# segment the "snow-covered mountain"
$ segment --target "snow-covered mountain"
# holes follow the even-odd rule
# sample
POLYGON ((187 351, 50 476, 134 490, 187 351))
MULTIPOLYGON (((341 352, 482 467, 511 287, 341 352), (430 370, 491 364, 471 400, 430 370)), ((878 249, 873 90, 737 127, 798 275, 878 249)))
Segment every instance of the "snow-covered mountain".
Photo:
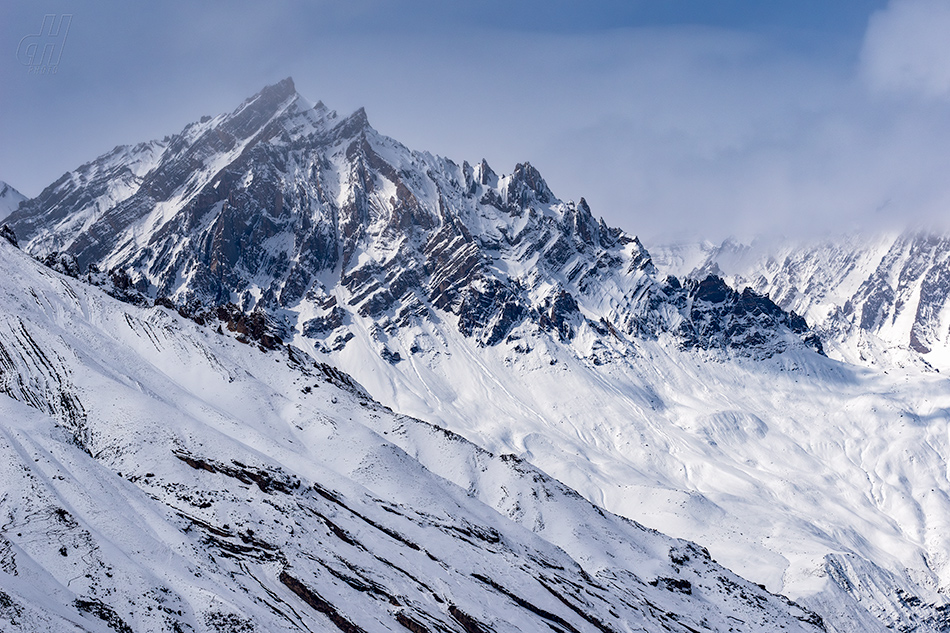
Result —
POLYGON ((832 355, 852 363, 890 368, 913 364, 950 370, 950 236, 922 230, 911 231, 847 235, 819 241, 798 241, 758 242, 748 246, 731 240, 717 246, 708 243, 665 246, 653 250, 660 267, 668 273, 689 277, 703 277, 713 271, 723 276, 735 287, 748 288, 771 297, 779 306, 803 315, 818 330, 832 355))
MULTIPOLYGON (((347 118, 308 102, 286 80, 263 90, 230 114, 202 120, 161 141, 120 148, 65 175, 8 218, 23 248, 58 270, 87 280, 130 303, 169 307, 207 328, 229 330, 267 350, 288 342, 353 376, 383 405, 458 433, 497 455, 514 455, 572 487, 600 507, 708 547, 716 561, 818 612, 833 631, 948 630, 947 592, 950 588, 950 483, 947 479, 950 382, 915 366, 886 373, 836 362, 820 354, 823 342, 801 317, 753 290, 734 291, 718 273, 680 280, 657 268, 639 240, 594 218, 587 204, 559 201, 537 171, 526 162, 499 176, 483 161, 472 165, 409 150, 371 128, 362 109, 347 118)), ((405 451, 414 457, 431 452, 421 443, 405 451)), ((454 464, 436 448, 436 463, 454 464)))
POLYGON ((6 217, 15 210, 16 210, 20 203, 28 198, 22 194, 7 183, 0 181, 0 220, 6 217))
POLYGON ((588 358, 607 353, 616 332, 641 337, 671 336, 686 348, 741 349, 746 354, 764 356, 801 344, 801 337, 818 346, 803 321, 750 292, 740 296, 714 278, 684 286, 658 275, 638 240, 595 220, 583 199, 577 204, 556 199, 536 169, 526 162, 507 176, 497 176, 484 161, 474 167, 408 149, 372 129, 363 110, 345 118, 302 99, 289 78, 256 94, 229 115, 206 119, 161 142, 119 148, 63 177, 8 218, 27 251, 43 256, 59 251, 75 256, 80 269, 122 270, 142 293, 194 309, 233 302, 246 312, 257 308, 284 318, 278 334, 311 336, 327 350, 344 348, 357 320, 372 328, 379 353, 396 361, 396 351, 386 349, 387 338, 444 315, 463 334, 486 346, 504 342, 515 327, 525 322, 583 347, 588 358))
POLYGON ((121 303, 89 285, 53 272, 0 239, 0 439, 0 627, 4 631, 139 631, 437 631, 463 633, 497 631, 820 631, 820 617, 741 578, 716 564, 700 546, 665 536, 604 512, 515 456, 489 454, 452 433, 391 411, 375 402, 347 375, 288 346, 268 351, 198 325, 162 307, 141 308, 121 303))

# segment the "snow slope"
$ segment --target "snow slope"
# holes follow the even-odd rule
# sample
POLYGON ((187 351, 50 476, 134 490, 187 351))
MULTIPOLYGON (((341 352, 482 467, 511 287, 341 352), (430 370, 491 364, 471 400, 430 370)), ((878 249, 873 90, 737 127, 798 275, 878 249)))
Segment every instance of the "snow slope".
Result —
MULTIPOLYGON (((494 451, 515 453, 568 484, 599 505, 663 531, 697 540, 710 548, 714 557, 774 591, 786 592, 821 612, 829 624, 842 631, 883 631, 885 626, 914 626, 930 617, 905 605, 905 594, 939 606, 944 604, 948 580, 950 489, 947 467, 950 384, 942 375, 914 370, 884 373, 842 364, 809 352, 789 352, 764 360, 715 358, 652 341, 637 341, 606 362, 595 364, 543 334, 514 330, 513 342, 493 347, 477 347, 449 328, 434 324, 431 337, 442 341, 437 349, 411 356, 394 367, 380 358, 370 334, 358 336, 332 357, 388 406, 448 426, 494 451)), ((415 332, 388 339, 389 348, 403 353, 421 337, 415 332)))
POLYGON ((652 531, 602 511, 516 457, 491 454, 442 429, 393 413, 372 400, 349 377, 288 347, 269 352, 191 322, 163 308, 136 308, 44 267, 0 239, 0 320, 0 622, 4 631, 324 631, 694 631, 819 630, 817 616, 738 577, 713 562, 702 548, 652 531))

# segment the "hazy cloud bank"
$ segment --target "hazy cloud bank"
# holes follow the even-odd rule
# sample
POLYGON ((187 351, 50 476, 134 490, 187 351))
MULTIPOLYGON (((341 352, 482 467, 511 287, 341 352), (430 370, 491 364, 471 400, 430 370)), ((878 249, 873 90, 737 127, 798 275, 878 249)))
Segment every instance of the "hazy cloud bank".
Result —
POLYGON ((607 3, 582 10, 570 2, 512 7, 491 1, 477 6, 418 0, 401 3, 365 1, 353 2, 203 3, 60 5, 42 9, 75 14, 58 75, 28 77, 14 57, 17 40, 38 27, 43 15, 29 4, 14 6, 0 26, 0 38, 10 54, 0 58, 0 177, 32 196, 65 171, 117 145, 166 135, 203 115, 226 111, 266 84, 292 74, 303 95, 346 113, 365 105, 376 128, 414 148, 472 161, 485 156, 498 172, 508 172, 517 161, 532 161, 562 198, 585 198, 611 223, 648 237, 687 231, 712 239, 763 232, 819 232, 905 222, 940 221, 950 205, 950 155, 950 49, 941 35, 950 31, 950 3, 936 0, 897 0, 848 22, 859 26, 821 32, 817 26, 835 16, 800 17, 791 3, 766 28, 754 25, 749 14, 713 14, 706 3, 687 3, 695 12, 646 21, 634 10, 650 3, 607 3))

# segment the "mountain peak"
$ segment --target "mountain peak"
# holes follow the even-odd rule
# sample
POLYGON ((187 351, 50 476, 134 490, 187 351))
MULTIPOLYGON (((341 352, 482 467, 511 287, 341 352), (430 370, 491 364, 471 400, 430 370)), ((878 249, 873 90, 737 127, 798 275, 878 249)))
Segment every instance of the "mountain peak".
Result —
POLYGON ((361 107, 354 112, 342 120, 337 126, 340 136, 345 137, 357 136, 360 133, 371 127, 368 118, 365 108, 361 107))
POLYGON ((253 96, 247 99, 235 111, 232 115, 237 115, 242 112, 249 110, 269 113, 274 111, 282 104, 297 94, 294 82, 290 76, 278 82, 266 86, 253 96))
MULTIPOLYGON (((29 253, 67 249, 79 263, 131 267, 150 296, 191 304, 237 304, 243 309, 306 309, 318 315, 298 333, 329 349, 345 345, 348 323, 403 314, 387 326, 393 335, 444 310, 459 317, 459 332, 486 345, 499 344, 515 327, 554 333, 560 342, 570 342, 581 329, 605 337, 596 321, 588 323, 584 314, 618 317, 603 310, 600 290, 608 286, 635 306, 648 287, 656 302, 668 302, 644 248, 626 249, 620 233, 596 222, 585 199, 578 205, 561 203, 531 162, 518 163, 510 175, 499 178, 484 159, 474 168, 414 152, 373 132, 362 106, 331 128, 310 135, 310 117, 299 117, 302 101, 289 78, 263 89, 215 127, 192 139, 182 135, 145 176, 138 192, 104 214, 93 205, 71 210, 75 218, 98 217, 89 227, 73 220, 74 234, 55 234, 43 209, 58 208, 63 195, 40 197, 10 223, 29 253), (345 271, 337 283, 355 311, 326 305, 318 298, 334 290, 326 273, 335 270, 345 271), (154 209, 158 201, 174 202, 178 211, 162 216, 160 229, 154 209), (563 279, 568 297, 539 290, 563 279), (482 221, 501 210, 491 226, 482 221), (250 275, 247 271, 268 271, 266 277, 250 275)), ((618 326, 630 337, 675 327, 661 317, 645 323, 636 310, 628 310, 618 326)), ((764 347, 787 348, 778 320, 772 320, 761 338, 764 347)), ((734 342, 696 330, 687 337, 690 343, 732 348, 734 342)), ((111 183, 96 183, 74 199, 85 201, 102 197, 111 183)), ((594 352, 578 348, 576 353, 589 356, 594 352)))
POLYGON ((516 164, 507 187, 509 202, 515 202, 524 207, 532 197, 540 203, 547 204, 556 198, 537 169, 528 162, 516 164))
POLYGON ((369 126, 368 116, 366 112, 364 107, 361 106, 346 119, 353 122, 359 122, 365 126, 369 126))
POLYGON ((475 179, 479 184, 493 187, 497 187, 498 178, 497 174, 493 171, 485 159, 483 158, 475 169, 475 179))
POLYGON ((592 213, 590 209, 589 205, 584 197, 580 197, 577 207, 578 211, 588 217, 592 217, 592 213))
POLYGON ((292 77, 289 76, 274 84, 264 87, 259 94, 263 94, 266 92, 271 92, 288 97, 296 93, 296 88, 292 77))
POLYGON ((5 182, 0 179, 0 219, 2 219, 17 209, 20 203, 28 198, 5 182))

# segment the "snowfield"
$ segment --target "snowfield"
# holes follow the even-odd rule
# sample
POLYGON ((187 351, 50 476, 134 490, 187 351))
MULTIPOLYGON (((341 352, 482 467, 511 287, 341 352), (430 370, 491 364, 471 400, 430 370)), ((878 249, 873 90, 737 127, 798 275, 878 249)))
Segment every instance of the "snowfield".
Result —
MULTIPOLYGON (((700 352, 683 352, 661 342, 638 342, 636 353, 595 366, 539 335, 524 334, 516 343, 490 348, 472 346, 450 328, 441 328, 446 347, 425 357, 411 356, 394 370, 374 352, 372 343, 355 340, 333 358, 385 404, 399 411, 447 426, 494 452, 514 453, 566 483, 600 506, 663 532, 697 541, 708 547, 715 559, 773 591, 784 592, 821 613, 838 631, 883 631, 882 621, 890 625, 913 623, 902 600, 905 593, 936 605, 943 604, 950 579, 950 488, 947 463, 950 383, 942 374, 914 369, 882 371, 844 364, 807 351, 787 352, 766 360, 710 358, 700 352), (519 353, 517 344, 533 350, 519 353)), ((389 341, 392 350, 408 349, 408 341, 389 341)))
POLYGON ((491 454, 446 431, 385 409, 347 376, 288 347, 269 352, 184 319, 163 308, 135 308, 42 266, 0 239, 0 392, 0 622, 4 631, 368 631, 535 631, 818 630, 819 617, 742 579, 713 562, 701 547, 665 536, 604 512, 518 458, 491 454))

